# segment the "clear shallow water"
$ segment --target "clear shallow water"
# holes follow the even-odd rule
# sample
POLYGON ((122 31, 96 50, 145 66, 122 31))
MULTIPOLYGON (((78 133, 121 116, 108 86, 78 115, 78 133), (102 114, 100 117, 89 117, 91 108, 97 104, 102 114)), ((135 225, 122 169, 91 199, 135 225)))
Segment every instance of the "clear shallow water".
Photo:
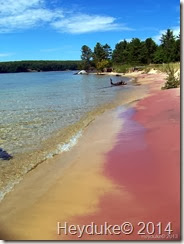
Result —
MULTIPOLYGON (((98 115, 102 113, 107 109, 138 99, 143 93, 141 87, 136 86, 127 78, 122 78, 128 81, 128 86, 110 87, 110 76, 100 75, 73 75, 74 72, 68 71, 66 72, 48 72, 28 73, 0 74, 0 147, 14 157, 8 161, 0 159, 0 200, 22 179, 24 175, 46 159, 64 151, 70 150, 71 147, 75 145, 82 134, 85 127, 98 115)), ((113 81, 120 81, 121 77, 112 76, 113 81)))
POLYGON ((48 138, 52 133, 61 128, 63 128, 76 122, 87 112, 104 103, 112 101, 118 89, 111 88, 102 88, 109 86, 109 78, 105 76, 87 75, 73 75, 73 72, 69 71, 70 72, 55 72, 33 73, 0 74, 0 147, 14 155, 18 153, 26 152, 34 149, 38 147, 40 142, 48 138))

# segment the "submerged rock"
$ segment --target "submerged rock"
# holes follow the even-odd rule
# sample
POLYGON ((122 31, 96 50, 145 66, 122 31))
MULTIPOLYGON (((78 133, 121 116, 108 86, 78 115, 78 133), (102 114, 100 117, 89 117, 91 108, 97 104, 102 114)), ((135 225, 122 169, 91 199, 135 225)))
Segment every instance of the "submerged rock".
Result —
POLYGON ((13 157, 4 150, 1 148, 0 149, 0 159, 5 160, 9 160, 13 158, 13 157))

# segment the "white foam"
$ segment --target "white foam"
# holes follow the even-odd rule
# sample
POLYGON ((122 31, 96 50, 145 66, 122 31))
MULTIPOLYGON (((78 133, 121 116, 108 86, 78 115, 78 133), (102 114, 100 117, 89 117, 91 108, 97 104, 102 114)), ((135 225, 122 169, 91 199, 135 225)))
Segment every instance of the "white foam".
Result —
POLYGON ((13 190, 15 185, 19 183, 22 179, 23 178, 20 178, 18 179, 13 182, 9 182, 9 184, 4 187, 0 192, 0 201, 2 201, 7 193, 8 193, 13 190))
MULTIPOLYGON (((55 151, 48 154, 47 155, 45 158, 46 159, 53 158, 53 156, 59 154, 63 152, 68 151, 74 146, 76 145, 79 139, 82 135, 82 130, 81 130, 78 132, 73 136, 70 139, 67 143, 61 144, 58 145, 56 150, 55 151)), ((6 194, 14 189, 14 186, 19 183, 22 179, 22 177, 12 182, 11 182, 5 187, 0 192, 0 201, 2 201, 6 194)), ((32 168, 31 166, 28 168, 26 168, 24 173, 26 173, 32 168)))
POLYGON ((46 159, 53 158, 53 156, 59 154, 63 152, 69 151, 72 147, 76 145, 79 139, 82 135, 82 130, 80 130, 80 131, 75 134, 75 135, 71 137, 69 141, 67 143, 61 144, 58 145, 56 150, 46 155, 45 159, 46 157, 46 159))

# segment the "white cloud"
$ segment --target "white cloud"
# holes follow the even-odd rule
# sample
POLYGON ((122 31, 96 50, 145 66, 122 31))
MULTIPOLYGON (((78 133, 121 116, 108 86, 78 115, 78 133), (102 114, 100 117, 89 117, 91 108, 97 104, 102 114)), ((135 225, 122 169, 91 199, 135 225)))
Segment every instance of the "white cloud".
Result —
POLYGON ((125 40, 128 42, 131 42, 132 40, 132 38, 127 38, 123 39, 122 39, 118 41, 118 43, 123 42, 125 40))
POLYGON ((1 15, 6 15, 11 14, 16 15, 23 12, 24 11, 30 8, 37 8, 44 4, 43 0, 10 0, 0 0, 0 11, 1 15))
POLYGON ((39 24, 39 23, 43 23, 51 21, 52 19, 56 17, 56 14, 49 11, 45 9, 34 9, 32 10, 28 10, 23 13, 19 14, 15 16, 8 16, 1 18, 0 19, 0 28, 1 32, 8 32, 13 31, 17 29, 27 29, 39 24))
POLYGON ((54 10, 52 11, 44 7, 44 1, 42 0, 9 0, 3 1, 5 0, 0 0, 0 31, 1 33, 12 32, 16 30, 22 29, 26 29, 31 28, 40 24, 40 23, 44 23, 56 20, 58 18, 62 18, 63 14, 62 10, 54 10))
POLYGON ((153 39, 158 45, 160 42, 160 41, 162 34, 163 34, 167 31, 165 30, 160 30, 158 35, 154 36, 153 39))
POLYGON ((123 30, 129 30, 131 29, 121 24, 116 23, 116 18, 109 16, 91 15, 80 13, 75 13, 57 8, 53 9, 46 8, 46 0, 0 0, 0 33, 4 33, 13 32, 19 30, 27 29, 39 26, 41 24, 45 24, 49 25, 53 28, 60 32, 66 32, 75 34, 80 33, 94 32, 100 31, 123 30))
POLYGON ((177 36, 179 35, 180 31, 180 26, 177 26, 172 28, 173 32, 174 35, 177 36))
POLYGON ((6 57, 13 56, 15 54, 13 53, 0 53, 0 57, 6 57))
MULTIPOLYGON (((164 30, 160 30, 158 35, 157 35, 153 37, 154 41, 158 44, 160 44, 160 40, 163 34, 165 34, 167 30, 166 29, 164 30)), ((174 36, 178 36, 178 35, 180 32, 180 26, 177 26, 169 28, 173 31, 174 36)))
POLYGON ((62 32, 67 32, 75 34, 78 33, 83 33, 101 31, 122 30, 130 30, 130 28, 124 26, 116 23, 116 19, 112 17, 106 16, 91 15, 83 14, 78 14, 68 18, 64 18, 64 19, 53 22, 52 25, 53 27, 62 32))

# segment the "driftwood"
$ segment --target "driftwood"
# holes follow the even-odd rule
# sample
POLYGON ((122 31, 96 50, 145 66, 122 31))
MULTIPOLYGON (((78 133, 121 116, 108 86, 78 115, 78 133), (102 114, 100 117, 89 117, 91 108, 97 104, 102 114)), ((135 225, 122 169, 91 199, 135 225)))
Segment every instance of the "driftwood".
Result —
POLYGON ((110 80, 111 86, 117 86, 126 85, 128 84, 124 81, 122 81, 115 83, 113 83, 111 77, 110 80))

